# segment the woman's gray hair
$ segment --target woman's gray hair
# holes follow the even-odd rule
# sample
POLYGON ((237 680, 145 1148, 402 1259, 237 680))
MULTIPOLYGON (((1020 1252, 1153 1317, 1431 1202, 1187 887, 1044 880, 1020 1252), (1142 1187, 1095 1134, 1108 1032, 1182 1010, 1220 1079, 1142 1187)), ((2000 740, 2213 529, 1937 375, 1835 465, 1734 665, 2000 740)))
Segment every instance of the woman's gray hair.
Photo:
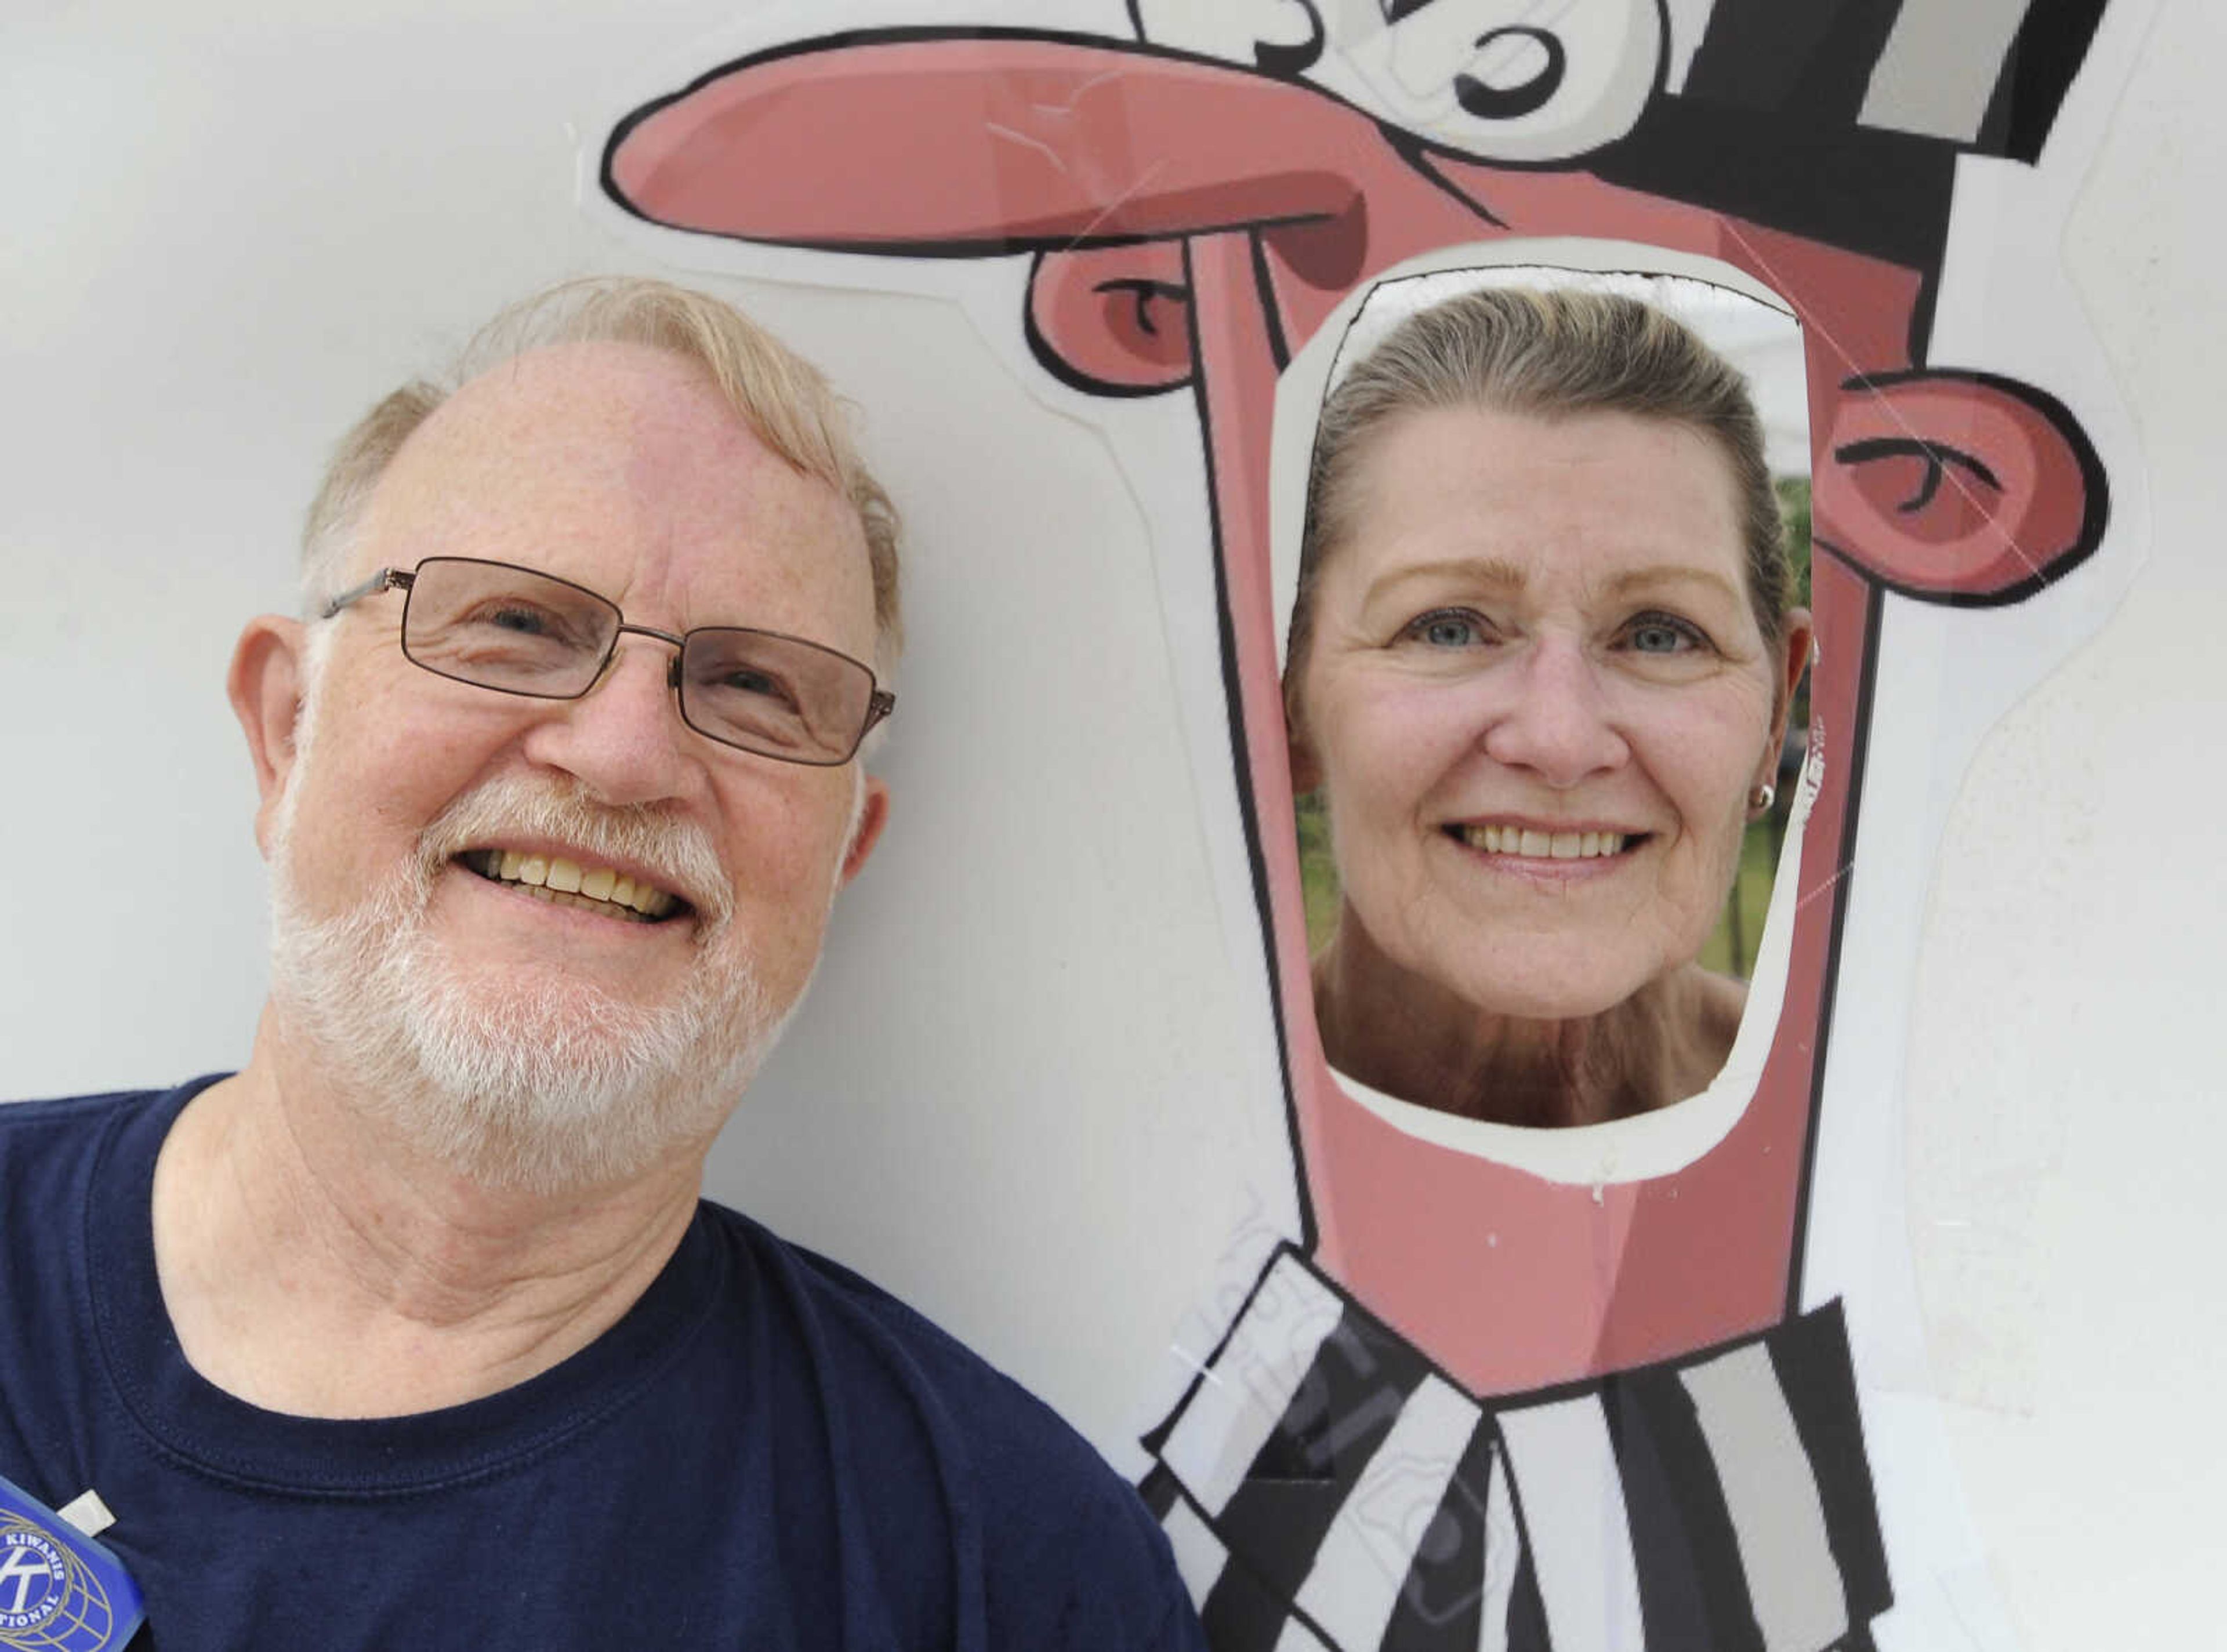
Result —
POLYGON ((819 370, 722 299, 654 279, 625 277, 571 281, 506 309, 475 335, 442 381, 413 380, 386 397, 340 441, 308 513, 303 533, 302 585, 306 611, 313 616, 341 587, 352 540, 379 480, 408 437, 465 382, 533 350, 570 342, 632 343, 662 350, 700 367, 764 445, 801 473, 829 485, 855 508, 862 522, 872 577, 879 671, 893 670, 902 641, 897 513, 888 494, 868 470, 850 430, 847 407, 819 370))
POLYGON ((1686 425, 1713 441, 1727 460, 1741 520, 1747 591, 1761 634, 1774 644, 1784 634, 1791 584, 1777 502, 1765 461, 1761 425, 1745 377, 1679 321, 1635 298, 1597 292, 1507 287, 1476 290, 1441 302, 1404 320, 1343 379, 1324 401, 1310 467, 1298 587, 1286 652, 1286 686, 1297 684, 1311 641, 1315 592, 1325 560, 1353 532, 1355 480, 1375 434, 1404 414, 1439 408, 1477 407, 1547 419, 1583 413, 1618 412, 1686 425))

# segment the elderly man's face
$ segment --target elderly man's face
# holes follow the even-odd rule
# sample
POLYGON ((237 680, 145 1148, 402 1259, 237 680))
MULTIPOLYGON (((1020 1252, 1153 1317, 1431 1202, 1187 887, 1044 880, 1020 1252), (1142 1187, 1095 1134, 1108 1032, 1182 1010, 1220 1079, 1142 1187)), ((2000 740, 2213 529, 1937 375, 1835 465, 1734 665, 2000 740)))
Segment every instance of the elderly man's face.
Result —
MULTIPOLYGON (((438 1042, 526 1043, 511 1070, 533 1073, 534 1048, 558 1049, 576 1074, 621 1072, 644 1042, 704 1043, 707 1063, 679 1049, 660 1058, 704 1081, 729 1081, 710 1122, 812 973, 833 892, 862 861, 881 816, 882 792, 857 769, 788 763, 717 744, 682 724, 668 681, 669 647, 630 635, 597 688, 575 702, 526 698, 448 680, 418 668, 397 647, 402 596, 386 593, 339 618, 316 695, 315 737, 278 792, 282 996, 290 934, 355 920, 356 966, 394 979, 399 1016, 447 1021, 438 1042), (552 902, 488 877, 493 851, 569 862, 590 876, 600 867, 678 898, 670 915, 641 922, 609 904, 552 902)), ((587 343, 540 350, 470 383, 410 438, 378 486, 347 577, 435 555, 469 556, 540 569, 610 597, 632 622, 674 632, 734 623, 791 634, 871 661, 876 640, 868 560, 858 516, 828 486, 801 476, 763 446, 692 366, 642 347, 587 343)), ((685 1108, 675 1133, 699 1133, 705 1113, 685 1108)))

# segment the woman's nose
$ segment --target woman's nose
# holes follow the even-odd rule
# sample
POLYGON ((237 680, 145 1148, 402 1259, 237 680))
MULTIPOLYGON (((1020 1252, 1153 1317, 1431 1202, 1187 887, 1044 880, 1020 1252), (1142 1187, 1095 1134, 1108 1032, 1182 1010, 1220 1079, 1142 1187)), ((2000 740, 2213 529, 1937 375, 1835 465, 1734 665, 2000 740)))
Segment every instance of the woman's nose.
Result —
POLYGON ((1534 642, 1497 684, 1506 697, 1494 705, 1481 743, 1486 753, 1498 763, 1531 772, 1549 786, 1563 789, 1622 765, 1630 756, 1630 748, 1615 721, 1595 662, 1576 640, 1547 636, 1534 642))

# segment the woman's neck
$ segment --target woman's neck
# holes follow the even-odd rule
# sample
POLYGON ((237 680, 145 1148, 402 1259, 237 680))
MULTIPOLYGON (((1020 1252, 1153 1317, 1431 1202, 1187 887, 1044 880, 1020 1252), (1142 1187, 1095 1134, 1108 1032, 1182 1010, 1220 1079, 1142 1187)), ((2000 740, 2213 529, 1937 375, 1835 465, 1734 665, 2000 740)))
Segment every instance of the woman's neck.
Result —
POLYGON ((1316 1015, 1326 1056, 1337 1070, 1387 1094, 1458 1115, 1517 1126, 1551 1127, 1597 1123, 1665 1107, 1704 1088, 1730 1054, 1745 988, 1690 964, 1661 976, 1619 1004, 1595 1015, 1558 1019, 1534 1019, 1487 1012, 1401 967, 1379 951, 1349 916, 1312 969, 1316 1015))

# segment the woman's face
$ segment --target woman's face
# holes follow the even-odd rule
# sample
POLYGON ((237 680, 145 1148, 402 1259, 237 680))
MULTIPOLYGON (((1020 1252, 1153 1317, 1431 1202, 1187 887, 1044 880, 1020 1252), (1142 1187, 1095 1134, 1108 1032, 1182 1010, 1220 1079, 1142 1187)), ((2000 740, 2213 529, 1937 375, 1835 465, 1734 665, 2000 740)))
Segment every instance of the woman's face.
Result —
POLYGON ((1489 1013, 1558 1019, 1599 1013, 1697 955, 1722 909, 1737 864, 1751 788, 1773 774, 1786 701, 1808 648, 1807 617, 1798 615, 1783 647, 1767 646, 1750 608, 1732 472, 1714 443, 1685 426, 1610 412, 1552 419, 1461 407, 1404 414, 1370 437, 1352 481, 1348 536, 1322 567, 1292 744, 1298 786, 1324 788, 1348 927, 1357 924, 1387 961, 1489 1013))

